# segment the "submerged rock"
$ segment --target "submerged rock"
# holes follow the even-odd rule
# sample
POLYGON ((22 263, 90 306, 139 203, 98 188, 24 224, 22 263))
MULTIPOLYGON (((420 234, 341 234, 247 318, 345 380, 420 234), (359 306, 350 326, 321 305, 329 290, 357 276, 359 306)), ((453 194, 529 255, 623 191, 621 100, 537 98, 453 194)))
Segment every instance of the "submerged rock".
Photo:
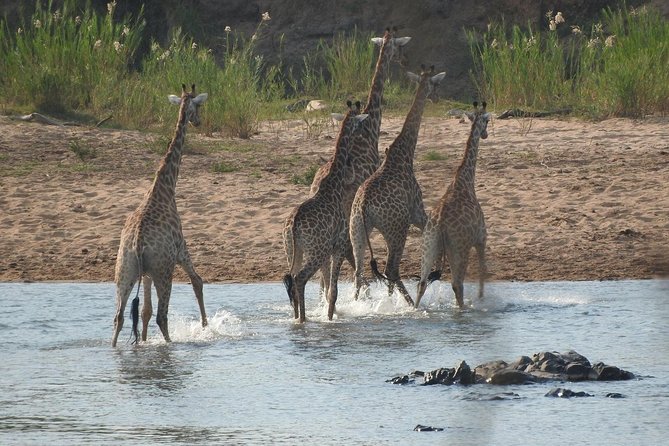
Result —
POLYGON ((465 361, 461 361, 456 368, 442 368, 427 372, 424 373, 424 383, 421 385, 432 385, 436 384, 451 385, 457 383, 465 385, 474 384, 475 382, 475 375, 469 366, 465 361))
POLYGON ((563 388, 554 388, 544 395, 550 397, 566 398, 577 397, 593 397, 594 395, 587 393, 583 391, 575 392, 569 389, 563 388))
POLYGON ((597 362, 599 363, 594 364, 592 368, 597 374, 596 380, 601 381, 608 381, 627 380, 634 379, 634 375, 630 372, 626 371, 614 366, 607 365, 601 362, 597 362))
POLYGON ((488 378, 486 380, 487 383, 497 385, 512 385, 534 383, 538 381, 538 378, 526 372, 507 368, 496 372, 488 378))
POLYGON ((445 429, 444 428, 428 426, 426 426, 418 424, 413 430, 415 431, 426 432, 435 432, 442 431, 445 429))

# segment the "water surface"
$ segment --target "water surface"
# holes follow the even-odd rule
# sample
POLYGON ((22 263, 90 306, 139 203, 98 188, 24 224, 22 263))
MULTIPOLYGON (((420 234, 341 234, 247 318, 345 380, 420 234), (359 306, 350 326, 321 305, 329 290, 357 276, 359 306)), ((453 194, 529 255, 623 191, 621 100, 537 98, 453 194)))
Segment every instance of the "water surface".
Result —
MULTIPOLYGON (((612 282, 490 283, 484 300, 472 299, 468 310, 457 309, 448 283, 431 285, 418 310, 408 308, 400 296, 387 297, 381 287, 373 287, 369 298, 351 301, 352 285, 343 283, 335 321, 326 321, 327 306, 319 300, 315 283, 307 286, 307 324, 295 325, 282 284, 205 285, 205 302, 211 323, 205 330, 199 326, 197 304, 190 285, 174 285, 169 315, 172 344, 166 344, 152 320, 148 343, 132 347, 128 321, 116 349, 110 347, 114 306, 114 284, 0 284, 0 352, 0 444, 117 444, 128 441, 150 444, 489 444, 663 444, 669 433, 665 418, 669 410, 669 280, 612 282), (594 362, 602 361, 635 373, 639 379, 622 382, 546 383, 523 386, 402 386, 386 383, 386 379, 413 371, 455 366, 462 359, 472 366, 494 359, 508 360, 542 351, 565 351, 574 349, 594 362), (592 398, 560 399, 543 397, 556 385, 596 395, 592 398), (413 432, 417 423, 445 428, 443 432, 413 432), (605 398, 608 392, 622 393, 625 399, 605 398)), ((476 287, 468 286, 466 296, 476 296, 476 287)))

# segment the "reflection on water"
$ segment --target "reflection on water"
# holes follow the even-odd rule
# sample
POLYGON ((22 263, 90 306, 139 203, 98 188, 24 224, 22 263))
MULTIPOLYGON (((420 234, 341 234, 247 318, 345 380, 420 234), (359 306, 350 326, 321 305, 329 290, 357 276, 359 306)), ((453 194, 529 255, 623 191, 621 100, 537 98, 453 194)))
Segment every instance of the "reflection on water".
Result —
POLYGON ((175 357, 172 353, 173 345, 169 344, 161 345, 141 345, 129 350, 115 349, 114 352, 117 362, 120 382, 144 390, 158 389, 162 391, 178 391, 184 387, 184 382, 193 373, 188 364, 175 357))

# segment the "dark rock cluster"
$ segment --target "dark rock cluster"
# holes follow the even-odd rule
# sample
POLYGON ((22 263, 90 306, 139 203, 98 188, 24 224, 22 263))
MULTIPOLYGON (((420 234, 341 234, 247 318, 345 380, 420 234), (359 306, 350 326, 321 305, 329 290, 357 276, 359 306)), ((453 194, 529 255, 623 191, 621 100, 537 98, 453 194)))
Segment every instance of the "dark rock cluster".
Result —
POLYGON ((387 381, 396 384, 405 384, 414 383, 416 377, 423 377, 423 382, 419 385, 432 385, 437 384, 450 385, 458 383, 464 385, 483 383, 502 385, 524 384, 548 381, 606 381, 629 380, 634 378, 634 374, 616 367, 600 362, 593 364, 584 356, 574 351, 562 353, 546 351, 529 356, 523 356, 512 362, 508 363, 502 360, 491 361, 477 366, 472 370, 466 362, 462 361, 454 368, 441 368, 427 372, 415 371, 408 375, 404 375, 393 378, 387 381))

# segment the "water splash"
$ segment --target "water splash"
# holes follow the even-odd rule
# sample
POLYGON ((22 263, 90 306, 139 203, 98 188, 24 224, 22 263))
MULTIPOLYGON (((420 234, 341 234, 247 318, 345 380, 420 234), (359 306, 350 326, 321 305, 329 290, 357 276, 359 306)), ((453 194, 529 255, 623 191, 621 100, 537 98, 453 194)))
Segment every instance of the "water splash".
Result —
MULTIPOLYGON (((209 317, 207 327, 202 327, 199 317, 182 315, 178 313, 170 314, 169 321, 169 329, 172 342, 194 343, 210 342, 226 338, 239 338, 249 334, 245 324, 240 318, 229 311, 222 309, 218 309, 214 315, 209 317)), ((157 326, 155 324, 149 326, 150 337, 146 341, 151 344, 159 344, 164 342, 163 338, 157 326)))

